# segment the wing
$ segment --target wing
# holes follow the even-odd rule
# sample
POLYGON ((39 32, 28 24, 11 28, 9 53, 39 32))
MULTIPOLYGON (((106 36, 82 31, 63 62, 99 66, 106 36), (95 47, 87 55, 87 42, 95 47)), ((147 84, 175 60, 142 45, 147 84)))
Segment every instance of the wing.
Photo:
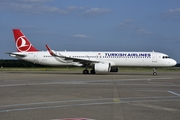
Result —
POLYGON ((53 50, 51 50, 51 49, 47 44, 46 47, 49 52, 52 56, 57 57, 64 58, 64 60, 72 60, 72 62, 78 62, 84 65, 95 63, 99 63, 101 61, 88 60, 86 59, 76 58, 64 56, 59 53, 58 54, 53 50))

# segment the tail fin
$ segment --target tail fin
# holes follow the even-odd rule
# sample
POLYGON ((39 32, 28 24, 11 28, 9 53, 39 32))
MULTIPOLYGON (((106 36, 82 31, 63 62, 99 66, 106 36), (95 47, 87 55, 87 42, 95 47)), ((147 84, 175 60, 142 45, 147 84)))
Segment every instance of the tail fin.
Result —
POLYGON ((22 30, 17 29, 13 29, 14 36, 17 50, 19 52, 33 52, 38 51, 30 42, 26 37, 21 31, 22 30))

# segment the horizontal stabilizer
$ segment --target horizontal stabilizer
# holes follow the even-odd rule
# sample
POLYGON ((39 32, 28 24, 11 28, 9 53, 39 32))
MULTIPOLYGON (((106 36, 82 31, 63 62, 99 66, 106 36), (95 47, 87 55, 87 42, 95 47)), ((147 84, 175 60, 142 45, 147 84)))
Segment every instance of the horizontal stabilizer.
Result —
POLYGON ((17 56, 18 57, 26 57, 26 55, 24 54, 16 53, 8 52, 4 53, 7 54, 8 54, 12 56, 13 55, 17 56))

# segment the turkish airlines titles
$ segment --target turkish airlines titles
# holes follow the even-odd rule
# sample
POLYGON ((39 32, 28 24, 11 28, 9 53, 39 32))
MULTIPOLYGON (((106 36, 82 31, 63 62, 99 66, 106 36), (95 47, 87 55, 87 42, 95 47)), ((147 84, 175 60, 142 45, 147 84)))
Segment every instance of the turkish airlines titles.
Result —
POLYGON ((149 57, 150 58, 151 57, 151 53, 105 53, 105 56, 112 57, 149 57))

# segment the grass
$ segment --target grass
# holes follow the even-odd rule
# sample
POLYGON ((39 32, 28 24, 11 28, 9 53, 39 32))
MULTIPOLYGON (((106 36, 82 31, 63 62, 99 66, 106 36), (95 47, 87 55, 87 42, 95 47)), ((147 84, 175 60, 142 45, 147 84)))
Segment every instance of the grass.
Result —
MULTIPOLYGON (((35 68, 0 68, 0 71, 83 71, 84 69, 85 68, 75 67, 70 67, 68 68, 69 67, 64 68, 66 67, 51 67, 43 68, 45 67, 39 68, 41 67, 37 67, 35 68)), ((152 68, 140 68, 124 67, 119 67, 119 71, 152 71, 152 68)), ((180 67, 170 67, 168 68, 158 68, 155 70, 160 71, 173 71, 180 72, 180 67)))
POLYGON ((71 68, 64 68, 56 67, 58 68, 54 67, 53 68, 49 67, 46 67, 48 68, 42 67, 43 68, 39 67, 27 68, 12 68, 6 67, 8 68, 0 68, 0 71, 64 71, 79 70, 83 70, 83 68, 75 68, 77 67, 71 68))

